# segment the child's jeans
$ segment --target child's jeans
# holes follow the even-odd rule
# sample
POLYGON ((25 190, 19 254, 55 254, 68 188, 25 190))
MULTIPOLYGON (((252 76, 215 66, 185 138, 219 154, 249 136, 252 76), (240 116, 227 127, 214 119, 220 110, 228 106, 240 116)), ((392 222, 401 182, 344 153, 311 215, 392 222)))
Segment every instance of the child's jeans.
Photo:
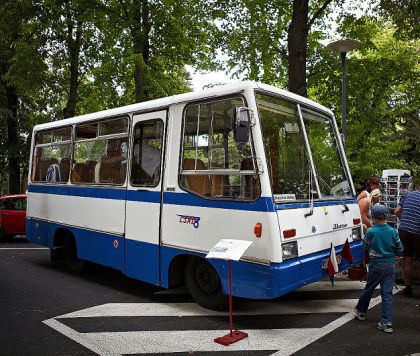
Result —
POLYGON ((385 324, 392 324, 392 299, 393 297, 392 292, 395 281, 395 266, 394 262, 378 262, 369 264, 369 270, 367 279, 367 283, 356 307, 359 312, 366 313, 375 288, 380 284, 381 288, 382 308, 382 322, 385 324))

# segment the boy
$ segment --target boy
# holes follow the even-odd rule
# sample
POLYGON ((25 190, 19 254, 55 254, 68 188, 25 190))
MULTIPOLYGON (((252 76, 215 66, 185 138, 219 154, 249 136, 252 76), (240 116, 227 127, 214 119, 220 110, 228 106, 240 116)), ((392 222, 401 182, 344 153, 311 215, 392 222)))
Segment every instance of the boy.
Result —
POLYGON ((387 212, 385 207, 379 204, 372 207, 371 212, 374 226, 366 232, 364 244, 369 254, 369 269, 367 283, 355 309, 355 315, 358 320, 366 320, 366 315, 371 298, 375 288, 380 284, 381 288, 382 310, 382 319, 377 323, 377 328, 387 333, 393 333, 392 322, 392 294, 395 278, 395 257, 401 255, 403 251, 403 247, 398 235, 397 231, 386 224, 387 212))

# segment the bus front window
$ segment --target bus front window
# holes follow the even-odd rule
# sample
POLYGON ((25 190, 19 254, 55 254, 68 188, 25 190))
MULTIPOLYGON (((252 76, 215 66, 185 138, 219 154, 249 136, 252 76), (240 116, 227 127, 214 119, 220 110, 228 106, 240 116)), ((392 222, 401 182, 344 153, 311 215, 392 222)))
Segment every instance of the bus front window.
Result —
POLYGON ((307 156, 307 151, 296 105, 292 103, 276 98, 258 94, 256 94, 258 111, 263 133, 263 139, 272 189, 275 201, 305 200, 318 197, 313 177, 307 156))
POLYGON ((281 99, 261 94, 256 94, 258 112, 263 133, 263 139, 272 189, 275 201, 282 202, 297 200, 326 199, 339 199, 351 197, 350 187, 347 180, 338 151, 333 129, 331 118, 306 108, 301 108, 305 128, 301 126, 297 105, 281 99), (306 131, 317 177, 313 175, 303 132, 306 131), (317 188, 316 179, 318 182, 319 192, 317 188))
POLYGON ((306 108, 302 108, 302 114, 304 121, 309 143, 312 153, 320 188, 322 199, 348 198, 352 198, 352 196, 349 183, 344 172, 336 142, 331 118, 323 114, 310 110, 306 108))

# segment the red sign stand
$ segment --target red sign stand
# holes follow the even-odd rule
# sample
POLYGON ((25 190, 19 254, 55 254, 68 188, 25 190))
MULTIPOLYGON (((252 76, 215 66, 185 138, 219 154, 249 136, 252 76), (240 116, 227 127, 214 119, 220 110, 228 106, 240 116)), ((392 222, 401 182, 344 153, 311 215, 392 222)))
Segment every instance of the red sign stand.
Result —
POLYGON ((232 318, 233 320, 232 313, 232 269, 231 260, 228 260, 228 266, 229 294, 229 306, 230 328, 230 333, 224 336, 220 337, 214 339, 215 342, 225 346, 228 346, 234 343, 247 337, 248 337, 248 334, 244 332, 237 330, 233 331, 232 328, 232 318))

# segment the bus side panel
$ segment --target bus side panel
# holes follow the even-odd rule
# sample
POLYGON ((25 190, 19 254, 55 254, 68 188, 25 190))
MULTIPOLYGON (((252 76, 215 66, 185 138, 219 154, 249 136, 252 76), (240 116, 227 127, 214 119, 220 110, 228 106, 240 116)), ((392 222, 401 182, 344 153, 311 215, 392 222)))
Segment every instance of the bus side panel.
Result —
POLYGON ((124 238, 122 236, 84 229, 72 226, 55 223, 54 223, 31 218, 27 219, 28 229, 28 233, 27 237, 30 242, 36 243, 47 247, 51 249, 54 243, 54 237, 57 229, 63 229, 71 232, 76 242, 78 258, 114 268, 124 272, 124 238))
POLYGON ((26 218, 26 237, 28 241, 48 247, 50 247, 49 234, 49 229, 50 223, 44 221, 38 220, 31 218, 26 218))
MULTIPOLYGON (((124 240, 123 236, 107 234, 100 232, 71 227, 69 229, 73 234, 76 240, 78 258, 86 260, 117 269, 124 273, 124 240)), ((57 229, 60 226, 54 224, 57 229)))
POLYGON ((129 277, 147 282, 152 284, 159 285, 159 247, 158 245, 141 241, 126 239, 125 242, 126 268, 126 275, 129 277))

